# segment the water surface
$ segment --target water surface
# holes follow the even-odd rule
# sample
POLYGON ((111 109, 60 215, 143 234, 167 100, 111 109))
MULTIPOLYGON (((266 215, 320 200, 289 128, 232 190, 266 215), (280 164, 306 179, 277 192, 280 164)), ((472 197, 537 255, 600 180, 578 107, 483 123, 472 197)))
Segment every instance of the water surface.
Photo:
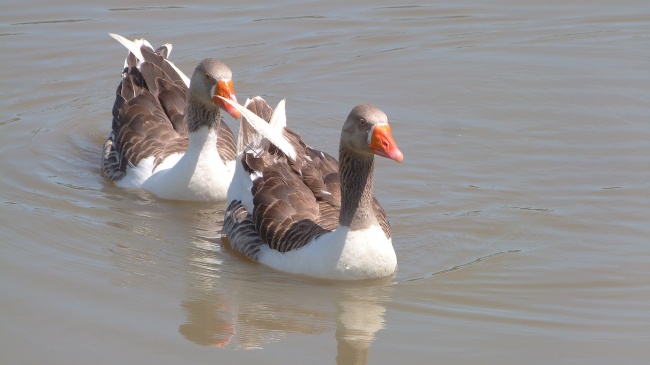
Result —
POLYGON ((650 356, 650 118, 650 8, 646 1, 465 1, 399 4, 387 1, 333 2, 310 1, 157 3, 151 6, 126 2, 25 2, 5 1, 0 19, 1 58, 0 139, 0 357, 3 364, 246 364, 351 364, 439 363, 448 364, 645 364, 650 356), (204 57, 219 57, 231 66, 239 99, 260 94, 273 104, 286 97, 289 124, 314 146, 336 155, 341 123, 354 104, 372 102, 388 114, 396 141, 406 156, 403 164, 378 160, 374 191, 389 215, 400 268, 394 278, 354 284, 321 283, 280 273, 246 261, 221 245, 219 229, 225 204, 194 204, 163 201, 144 192, 120 190, 100 175, 100 150, 110 128, 111 108, 126 52, 108 33, 148 38, 153 44, 174 43, 171 59, 187 73, 204 57))

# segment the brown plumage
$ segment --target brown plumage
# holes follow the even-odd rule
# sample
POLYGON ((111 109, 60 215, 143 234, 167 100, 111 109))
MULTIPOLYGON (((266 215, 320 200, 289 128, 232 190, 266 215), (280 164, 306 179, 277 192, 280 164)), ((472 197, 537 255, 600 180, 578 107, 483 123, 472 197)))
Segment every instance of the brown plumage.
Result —
MULTIPOLYGON (((155 51, 146 44, 141 44, 140 51, 144 59, 140 64, 133 53, 128 54, 121 81, 116 91, 116 96, 112 112, 112 130, 104 145, 103 152, 103 175, 114 181, 122 179, 126 173, 127 165, 136 166, 144 157, 155 156, 154 169, 167 157, 176 153, 184 153, 188 147, 188 130, 186 118, 187 98, 188 88, 182 76, 166 61, 170 46, 162 46, 155 51)), ((236 149, 233 133, 225 123, 221 122, 218 126, 217 150, 224 163, 235 159, 236 149)))
MULTIPOLYGON (((329 154, 312 148, 305 144, 297 133, 285 127, 283 133, 286 139, 290 141, 297 153, 296 159, 292 160, 278 148, 272 145, 262 149, 256 148, 245 150, 241 157, 240 163, 246 172, 255 176, 251 191, 254 209, 249 212, 240 200, 232 200, 225 214, 224 232, 233 248, 256 260, 261 246, 265 244, 273 249, 283 253, 302 247, 314 239, 337 228, 341 222, 341 179, 339 162, 329 154)), ((391 236, 390 227, 385 212, 373 196, 371 200, 373 221, 380 226, 387 239, 391 236)), ((258 97, 246 107, 268 122, 271 109, 264 100, 258 97)))

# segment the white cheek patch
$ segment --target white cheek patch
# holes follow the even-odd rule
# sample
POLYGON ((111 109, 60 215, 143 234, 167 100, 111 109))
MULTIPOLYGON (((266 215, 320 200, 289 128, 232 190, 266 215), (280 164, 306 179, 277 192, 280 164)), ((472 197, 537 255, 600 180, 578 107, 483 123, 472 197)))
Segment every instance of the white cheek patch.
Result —
POLYGON ((374 133, 374 131, 375 125, 373 125, 369 131, 367 137, 367 144, 370 145, 372 137, 374 133))

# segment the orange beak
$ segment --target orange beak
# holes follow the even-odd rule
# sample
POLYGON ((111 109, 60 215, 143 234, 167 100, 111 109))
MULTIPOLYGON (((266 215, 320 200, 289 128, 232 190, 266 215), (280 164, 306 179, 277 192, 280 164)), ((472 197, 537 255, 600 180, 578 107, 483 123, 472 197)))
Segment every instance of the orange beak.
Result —
POLYGON ((403 154, 397 146, 392 136, 389 124, 374 125, 369 146, 373 153, 399 162, 403 162, 403 154))
POLYGON ((234 118, 239 119, 242 114, 229 104, 218 97, 219 96, 233 101, 237 103, 236 95, 235 94, 232 80, 221 81, 221 80, 217 82, 215 89, 215 93, 212 98, 213 102, 218 105, 222 108, 234 118))

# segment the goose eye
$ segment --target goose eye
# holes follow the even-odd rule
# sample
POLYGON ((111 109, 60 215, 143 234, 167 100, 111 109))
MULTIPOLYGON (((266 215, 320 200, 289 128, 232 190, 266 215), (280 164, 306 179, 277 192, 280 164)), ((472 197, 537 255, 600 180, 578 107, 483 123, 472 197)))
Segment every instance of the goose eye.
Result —
POLYGON ((360 118, 359 121, 359 125, 363 127, 364 126, 365 126, 367 122, 366 121, 364 118, 360 118))
POLYGON ((205 78, 206 80, 210 80, 210 75, 207 73, 205 73, 205 78))

